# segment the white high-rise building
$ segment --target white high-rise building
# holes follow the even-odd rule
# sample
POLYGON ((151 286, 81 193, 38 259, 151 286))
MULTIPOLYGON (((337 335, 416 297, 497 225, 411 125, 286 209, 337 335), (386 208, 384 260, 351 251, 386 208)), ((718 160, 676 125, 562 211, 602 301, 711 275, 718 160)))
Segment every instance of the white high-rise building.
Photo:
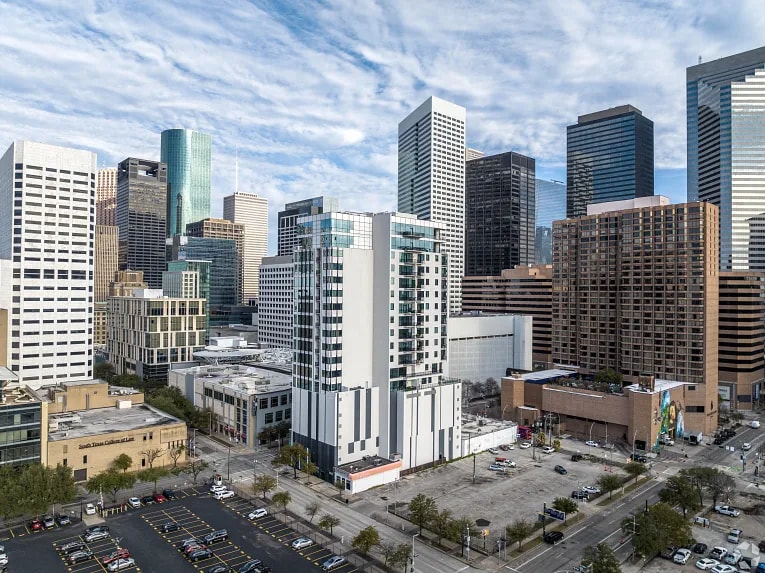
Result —
POLYGON ((18 375, 19 381, 34 388, 60 380, 74 381, 91 379, 93 368, 93 312, 96 155, 88 151, 25 141, 15 141, 0 159, 0 259, 4 259, 0 279, 0 299, 9 308, 8 367, 18 375))
POLYGON ((466 154, 465 133, 466 111, 463 107, 435 97, 430 97, 399 124, 398 134, 398 211, 415 214, 420 218, 443 224, 443 251, 448 255, 449 303, 449 313, 461 312, 461 281, 465 270, 464 252, 465 230, 465 168, 466 154))
POLYGON ((401 461, 403 469, 460 457, 460 382, 444 377, 447 354, 447 305, 446 263, 441 253, 441 225, 402 213, 363 214, 339 212, 301 218, 299 229, 301 245, 294 254, 295 300, 293 362, 293 439, 309 448, 324 478, 330 477, 335 467, 375 455, 401 461))
POLYGON ((289 256, 264 257, 260 269, 260 295, 258 305, 258 342, 271 348, 291 348, 293 337, 293 257, 289 256))
POLYGON ((259 270, 263 257, 267 256, 268 240, 268 200, 255 194, 236 191, 234 194, 224 197, 223 203, 223 218, 234 223, 244 224, 244 245, 242 261, 243 267, 242 302, 247 305, 259 298, 259 270))

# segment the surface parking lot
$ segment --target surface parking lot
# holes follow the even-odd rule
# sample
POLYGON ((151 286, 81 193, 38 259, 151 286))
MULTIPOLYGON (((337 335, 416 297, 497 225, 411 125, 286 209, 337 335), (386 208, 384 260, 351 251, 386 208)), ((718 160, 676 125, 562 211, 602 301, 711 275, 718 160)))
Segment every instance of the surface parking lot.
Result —
MULTIPOLYGON (((9 558, 9 571, 35 571, 81 573, 107 573, 107 568, 101 559, 119 547, 128 549, 137 566, 126 571, 131 572, 151 573, 156 571, 189 572, 205 571, 214 565, 223 563, 234 571, 251 559, 260 559, 276 573, 286 572, 305 573, 320 571, 322 563, 334 553, 316 544, 297 551, 289 546, 293 540, 303 536, 270 515, 252 522, 246 517, 256 506, 236 496, 223 502, 216 500, 202 487, 175 492, 179 499, 130 510, 107 519, 105 524, 109 526, 109 538, 87 544, 87 549, 94 552, 94 558, 72 565, 66 562, 66 556, 60 555, 59 548, 71 541, 80 541, 85 529, 82 523, 29 534, 22 531, 3 542, 9 558), (177 547, 182 540, 192 537, 198 537, 219 529, 226 529, 230 536, 228 540, 212 544, 213 557, 194 563, 189 562, 177 547), (162 525, 172 521, 179 523, 179 530, 165 533, 161 530, 162 525)), ((345 573, 352 573, 356 568, 347 563, 333 570, 345 573)))

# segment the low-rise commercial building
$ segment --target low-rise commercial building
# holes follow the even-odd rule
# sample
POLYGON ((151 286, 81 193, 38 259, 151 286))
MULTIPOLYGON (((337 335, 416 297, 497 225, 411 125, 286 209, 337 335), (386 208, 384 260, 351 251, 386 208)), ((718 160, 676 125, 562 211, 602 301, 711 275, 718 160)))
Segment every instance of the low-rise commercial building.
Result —
POLYGON ((47 453, 45 448, 47 428, 44 422, 47 416, 47 402, 43 401, 33 390, 18 384, 17 376, 5 367, 0 367, 0 466, 5 465, 16 466, 34 463, 47 463, 47 453))

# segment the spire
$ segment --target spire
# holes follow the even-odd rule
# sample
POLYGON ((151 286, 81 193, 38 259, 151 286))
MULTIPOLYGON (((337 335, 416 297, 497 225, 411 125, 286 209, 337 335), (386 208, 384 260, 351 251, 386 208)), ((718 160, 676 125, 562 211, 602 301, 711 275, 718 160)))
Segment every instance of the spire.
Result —
POLYGON ((235 171, 235 193, 238 193, 238 143, 236 146, 235 171))

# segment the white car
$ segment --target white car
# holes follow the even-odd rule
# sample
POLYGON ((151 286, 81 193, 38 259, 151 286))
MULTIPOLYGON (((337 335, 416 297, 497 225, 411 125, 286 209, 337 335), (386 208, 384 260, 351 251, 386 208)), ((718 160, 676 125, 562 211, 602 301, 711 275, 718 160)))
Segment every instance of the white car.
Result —
POLYGON ((96 514, 96 510, 95 506, 91 503, 87 503, 85 506, 85 514, 88 515, 94 515, 96 514))
POLYGON ((737 517, 740 515, 740 511, 732 506, 726 505, 718 505, 714 507, 715 512, 716 512, 726 516, 737 517))
POLYGON ((500 465, 511 468, 515 468, 516 467, 516 463, 514 461, 510 460, 506 460, 502 462, 496 462, 500 465))
POLYGON ((256 509, 248 514, 248 519, 252 520, 261 518, 267 516, 268 514, 267 510, 264 508, 258 508, 260 509, 256 509))
POLYGON ((599 447, 599 446, 598 442, 589 440, 586 443, 587 446, 594 447, 599 447))
POLYGON ((593 494, 596 495, 601 493, 601 491, 598 487, 594 486, 584 486, 581 490, 589 494, 593 494))
POLYGON ((109 572, 120 571, 131 568, 135 567, 135 560, 132 558, 122 558, 108 564, 107 568, 109 572))
POLYGON ((737 573, 737 569, 735 567, 722 563, 718 563, 720 564, 714 566, 711 570, 712 573, 737 573))
POLYGON ((128 500, 128 505, 133 508, 140 508, 141 506, 141 502, 139 498, 137 497, 130 497, 128 500))
POLYGON ((291 543, 291 547, 296 550, 303 549, 312 546, 314 542, 308 538, 302 537, 295 540, 291 543))
POLYGON ((704 570, 709 570, 720 563, 715 559, 707 558, 703 558, 696 561, 695 565, 697 569, 704 570))
POLYGON ((488 452, 493 455, 497 455, 501 452, 495 448, 490 448, 489 447, 488 452))
POLYGON ((529 442, 523 442, 518 446, 522 449, 527 449, 531 447, 531 443, 529 442))
POLYGON ((751 449, 752 447, 750 443, 746 442, 742 444, 742 450, 747 451, 751 449))
POLYGON ((217 485, 215 484, 210 487, 209 491, 214 494, 221 491, 226 491, 227 489, 226 487, 222 485, 217 485))
POLYGON ((674 563, 684 565, 687 563, 691 556, 691 550, 684 548, 682 548, 677 550, 673 557, 674 563))
POLYGON ((229 499, 235 496, 235 492, 234 492, 230 490, 222 490, 224 491, 219 491, 214 494, 214 498, 217 500, 229 499))
POLYGON ((709 557, 715 559, 722 561, 729 551, 726 548, 717 546, 712 549, 709 554, 709 557))
POLYGON ((546 446, 542 448, 542 452, 546 454, 551 454, 555 452, 555 450, 553 447, 549 446, 546 446))
POLYGON ((323 570, 327 571, 332 570, 340 566, 346 562, 345 558, 341 556, 333 556, 328 559, 324 562, 322 566, 323 570))

